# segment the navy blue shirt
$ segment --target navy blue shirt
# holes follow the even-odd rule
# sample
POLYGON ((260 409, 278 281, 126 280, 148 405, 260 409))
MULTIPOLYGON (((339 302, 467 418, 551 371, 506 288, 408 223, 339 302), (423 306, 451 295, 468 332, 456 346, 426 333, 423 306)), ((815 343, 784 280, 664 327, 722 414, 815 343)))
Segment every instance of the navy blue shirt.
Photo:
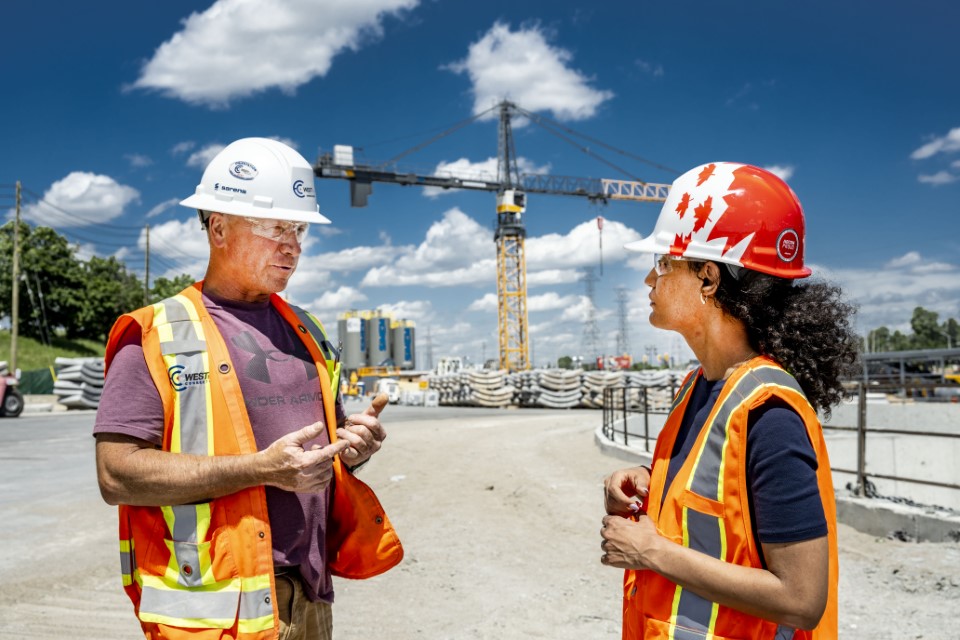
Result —
MULTIPOLYGON (((747 480, 750 514, 756 543, 781 543, 808 540, 827 535, 827 526, 817 480, 817 459, 801 417, 788 405, 779 399, 772 399, 749 413, 747 432, 747 480)), ((706 419, 714 406, 725 381, 709 381, 700 376, 691 392, 691 398, 681 423, 668 468, 664 494, 689 454, 706 419)))

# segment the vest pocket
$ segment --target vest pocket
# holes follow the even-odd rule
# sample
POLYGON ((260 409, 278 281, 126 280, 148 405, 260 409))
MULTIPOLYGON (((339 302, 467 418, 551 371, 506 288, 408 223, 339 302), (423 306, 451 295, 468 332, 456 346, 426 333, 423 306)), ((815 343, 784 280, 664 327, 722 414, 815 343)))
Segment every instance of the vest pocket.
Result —
POLYGON ((646 640, 700 640, 708 638, 715 640, 736 640, 738 639, 718 635, 711 633, 704 629, 698 629, 651 618, 646 618, 644 622, 644 633, 642 637, 646 640))
POLYGON ((700 513, 718 518, 723 518, 724 514, 724 507, 723 503, 700 495, 688 489, 685 489, 682 496, 681 501, 682 505, 686 508, 692 509, 700 513))

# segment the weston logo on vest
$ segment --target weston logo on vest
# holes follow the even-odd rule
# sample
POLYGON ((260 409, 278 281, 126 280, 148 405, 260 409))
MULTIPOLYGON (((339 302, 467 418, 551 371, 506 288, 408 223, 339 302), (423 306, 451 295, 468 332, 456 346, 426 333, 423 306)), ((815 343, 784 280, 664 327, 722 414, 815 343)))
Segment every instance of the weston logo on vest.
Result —
POLYGON ((184 365, 177 364, 168 368, 168 376, 174 390, 178 392, 182 392, 189 386, 206 384, 209 377, 209 372, 205 371, 199 372, 187 372, 184 365))

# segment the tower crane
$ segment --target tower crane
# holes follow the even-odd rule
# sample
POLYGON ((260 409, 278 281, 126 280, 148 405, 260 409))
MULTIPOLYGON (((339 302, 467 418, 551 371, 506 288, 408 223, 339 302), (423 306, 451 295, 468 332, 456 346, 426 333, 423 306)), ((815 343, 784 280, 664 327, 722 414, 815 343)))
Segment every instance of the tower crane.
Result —
MULTIPOLYGON (((353 146, 335 145, 332 153, 322 154, 313 169, 317 178, 349 180, 351 206, 365 207, 375 182, 449 189, 479 190, 496 192, 497 225, 494 235, 497 249, 497 268, 499 363, 501 369, 516 371, 530 369, 528 327, 525 243, 526 232, 523 216, 526 209, 526 197, 529 193, 585 197, 591 201, 605 203, 610 200, 661 202, 666 200, 671 185, 632 180, 583 178, 519 173, 511 121, 513 115, 519 115, 545 127, 557 136, 556 128, 576 133, 506 100, 380 165, 359 164, 355 162, 353 146), (397 172, 388 168, 394 161, 484 116, 495 108, 499 112, 497 177, 495 181, 460 177, 397 172)), ((587 148, 580 149, 593 156, 587 148)))

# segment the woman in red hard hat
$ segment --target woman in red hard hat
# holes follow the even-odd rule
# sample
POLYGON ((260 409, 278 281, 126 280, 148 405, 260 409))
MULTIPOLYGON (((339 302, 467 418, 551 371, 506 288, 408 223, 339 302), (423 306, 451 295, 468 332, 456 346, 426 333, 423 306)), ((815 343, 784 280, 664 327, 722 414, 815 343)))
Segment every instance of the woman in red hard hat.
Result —
POLYGON ((606 512, 601 533, 604 564, 625 569, 623 638, 716 639, 836 638, 837 632, 837 549, 835 505, 831 474, 817 411, 826 412, 844 396, 839 379, 850 372, 857 359, 857 338, 850 325, 851 307, 842 301, 839 289, 824 283, 802 281, 812 273, 804 264, 805 218, 797 196, 781 179, 762 168, 720 161, 698 167, 675 180, 652 234, 626 248, 653 254, 653 267, 644 281, 650 287, 651 325, 681 333, 701 364, 682 384, 657 442, 651 466, 618 470, 605 480, 606 512))

